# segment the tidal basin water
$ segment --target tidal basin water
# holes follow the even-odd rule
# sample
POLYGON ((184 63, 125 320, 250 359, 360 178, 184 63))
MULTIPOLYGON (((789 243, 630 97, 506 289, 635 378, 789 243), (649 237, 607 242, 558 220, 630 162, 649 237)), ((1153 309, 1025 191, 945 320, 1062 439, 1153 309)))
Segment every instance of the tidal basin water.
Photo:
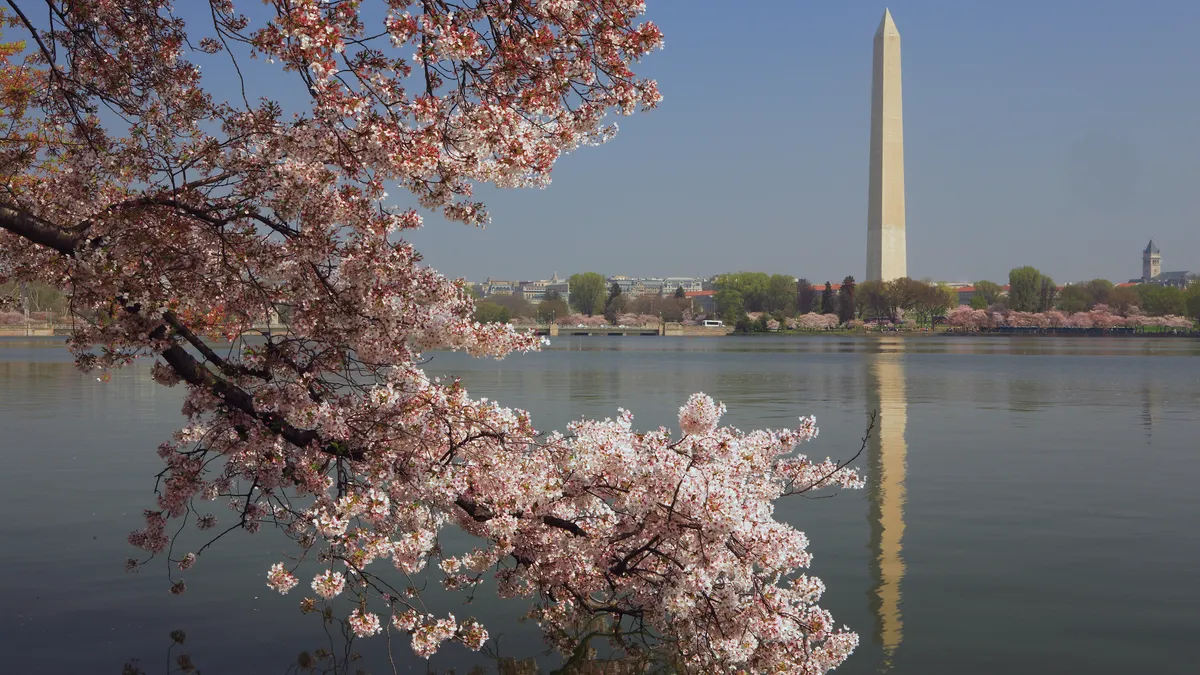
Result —
MULTIPOLYGON (((808 533, 815 556, 813 571, 829 586, 824 604, 838 620, 860 633, 863 644, 838 673, 1196 673, 1200 608, 1200 341, 1179 339, 923 338, 558 338, 546 352, 494 362, 435 353, 426 370, 462 377, 473 394, 531 410, 540 429, 558 428, 581 416, 613 416, 619 406, 631 409, 638 427, 675 426, 676 411, 690 392, 704 391, 728 404, 727 422, 746 429, 792 425, 799 415, 815 414, 821 435, 803 450, 812 455, 846 457, 856 452, 870 410, 880 410, 879 426, 858 466, 868 473, 869 489, 820 500, 796 499, 779 502, 777 515, 808 533)), ((168 631, 187 631, 186 650, 205 673, 284 673, 299 653, 329 644, 318 621, 297 612, 303 586, 284 597, 264 586, 265 569, 289 550, 284 539, 267 530, 255 536, 235 533, 205 553, 186 576, 189 592, 171 597, 165 564, 125 574, 126 534, 139 526, 141 509, 153 503, 154 474, 162 467, 153 449, 180 425, 181 391, 152 384, 147 363, 120 372, 107 384, 75 370, 59 339, 0 338, 0 649, 5 673, 114 673, 135 656, 148 673, 166 673, 168 631)), ((438 608, 483 619, 506 657, 539 657, 548 665, 536 628, 519 620, 523 604, 497 601, 485 591, 469 607, 437 595, 438 608)), ((464 671, 489 659, 452 647, 434 659, 434 668, 464 671)), ((386 643, 377 638, 355 643, 369 671, 384 672, 386 643)), ((400 672, 427 672, 401 639, 393 647, 400 672)))

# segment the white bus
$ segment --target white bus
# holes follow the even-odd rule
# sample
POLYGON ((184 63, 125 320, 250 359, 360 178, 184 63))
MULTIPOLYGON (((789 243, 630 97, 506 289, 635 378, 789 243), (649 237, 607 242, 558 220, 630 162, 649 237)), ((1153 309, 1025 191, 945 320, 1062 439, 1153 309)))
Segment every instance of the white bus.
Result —
POLYGON ((705 327, 723 327, 724 325, 723 321, 719 320, 704 320, 703 325, 705 327))

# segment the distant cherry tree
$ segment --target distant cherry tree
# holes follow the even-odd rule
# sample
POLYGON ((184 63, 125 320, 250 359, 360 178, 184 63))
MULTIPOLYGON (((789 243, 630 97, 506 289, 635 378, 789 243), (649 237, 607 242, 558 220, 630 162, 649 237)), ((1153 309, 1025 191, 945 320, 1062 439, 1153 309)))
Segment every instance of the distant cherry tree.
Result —
POLYGON ((1070 313, 1054 310, 1043 312, 1024 312, 1005 309, 997 311, 984 310, 962 305, 947 313, 946 324, 952 328, 964 331, 977 331, 998 328, 1034 328, 1049 329, 1056 328, 1109 330, 1116 328, 1126 328, 1143 329, 1147 327, 1155 327, 1182 330, 1195 329, 1195 322, 1192 318, 1173 315, 1154 317, 1145 317, 1136 306, 1123 314, 1115 312, 1107 305, 1097 304, 1089 311, 1070 313))

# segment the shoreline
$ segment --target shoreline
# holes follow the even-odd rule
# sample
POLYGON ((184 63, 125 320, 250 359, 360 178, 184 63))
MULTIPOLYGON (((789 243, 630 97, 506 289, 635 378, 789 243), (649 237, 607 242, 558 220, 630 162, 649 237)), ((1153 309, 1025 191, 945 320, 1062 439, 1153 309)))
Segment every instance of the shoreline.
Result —
POLYGON ((940 337, 969 338, 990 337, 1022 338, 1026 337, 1101 338, 1120 338, 1124 339, 1137 338, 1200 338, 1200 331, 1182 332, 1159 331, 1153 332, 1110 332, 1093 329, 1085 330, 1075 330, 1045 329, 1041 330, 944 331, 879 331, 849 330, 746 333, 732 332, 727 337, 752 337, 763 336, 786 337, 838 336, 845 337, 886 337, 897 336, 931 338, 940 337))
MULTIPOLYGON (((800 338, 824 336, 852 337, 889 336, 902 336, 927 338, 942 337, 966 338, 973 337, 1007 337, 1012 338, 1033 337, 1102 338, 1194 338, 1200 338, 1200 330, 1184 331, 1177 330, 1141 331, 1113 329, 1029 328, 1005 328, 977 331, 933 330, 889 330, 841 329, 814 331, 738 332, 730 328, 687 327, 683 330, 665 330, 661 327, 597 327, 550 330, 542 326, 519 326, 552 337, 672 337, 705 338, 725 337, 746 338, 767 336, 800 338)), ((29 338, 68 337, 71 330, 68 326, 41 327, 0 327, 0 338, 24 337, 29 338)))

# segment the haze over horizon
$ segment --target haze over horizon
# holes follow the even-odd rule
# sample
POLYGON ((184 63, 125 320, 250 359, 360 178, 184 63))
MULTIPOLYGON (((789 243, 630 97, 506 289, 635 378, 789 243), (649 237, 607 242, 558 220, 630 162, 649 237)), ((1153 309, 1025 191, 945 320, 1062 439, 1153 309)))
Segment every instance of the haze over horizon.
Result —
MULTIPOLYGON (((648 14, 666 34, 666 48, 647 59, 639 72, 658 78, 665 99, 657 111, 618 119, 622 130, 609 144, 563 157, 547 190, 479 190, 494 220, 483 232, 431 218, 412 240, 430 263, 452 277, 536 278, 587 270, 630 275, 705 275, 742 269, 789 273, 825 281, 865 272, 866 196, 872 39, 884 10, 882 2, 808 6, 776 0, 752 2, 742 24, 752 37, 734 43, 728 3, 649 1, 648 14)), ((1182 2, 1155 0, 1136 8, 1114 1, 1037 3, 1021 0, 998 5, 894 0, 888 4, 901 33, 903 49, 909 276, 949 280, 1002 279, 1012 267, 1030 263, 1061 282, 1102 276, 1120 282, 1140 274, 1140 251, 1152 237, 1163 251, 1164 269, 1200 269, 1200 228, 1196 222, 1194 193, 1200 181, 1197 72, 1200 7, 1182 2)))

